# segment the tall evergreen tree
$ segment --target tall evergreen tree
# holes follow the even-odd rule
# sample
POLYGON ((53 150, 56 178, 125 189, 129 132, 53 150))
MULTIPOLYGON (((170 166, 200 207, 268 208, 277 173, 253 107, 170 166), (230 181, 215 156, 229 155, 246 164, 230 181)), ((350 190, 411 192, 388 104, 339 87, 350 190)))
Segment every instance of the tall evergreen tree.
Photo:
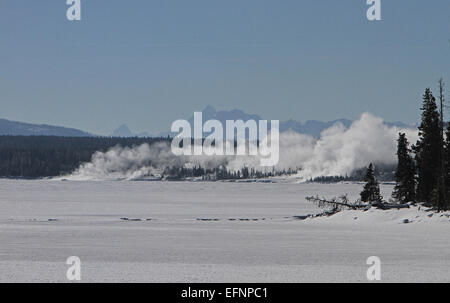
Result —
MULTIPOLYGON (((447 125, 446 131, 446 135, 444 147, 444 169, 445 187, 447 191, 447 195, 446 196, 448 200, 450 197, 450 122, 448 122, 447 125)), ((449 209, 450 206, 449 201, 444 201, 444 209, 449 209)))
POLYGON ((415 201, 415 184, 416 186, 415 177, 415 165, 413 159, 409 153, 410 151, 408 147, 409 144, 406 137, 405 133, 399 133, 398 146, 397 148, 398 164, 395 176, 396 178, 396 184, 392 195, 395 199, 401 203, 406 203, 411 201, 415 201))
POLYGON ((382 201, 382 197, 380 194, 380 190, 379 185, 374 175, 374 171, 372 163, 371 162, 366 172, 365 179, 366 183, 364 187, 362 192, 360 193, 361 199, 361 201, 366 202, 377 202, 377 203, 382 201))
POLYGON ((440 90, 439 102, 440 104, 440 121, 439 119, 440 125, 440 139, 441 143, 440 146, 441 150, 440 165, 439 176, 437 185, 433 192, 432 198, 431 200, 436 207, 438 211, 440 211, 446 208, 447 200, 446 180, 445 175, 446 175, 445 168, 445 161, 444 157, 446 152, 445 151, 445 145, 443 141, 444 133, 443 109, 444 107, 444 83, 442 77, 439 82, 440 90))
POLYGON ((436 190, 440 176, 441 166, 440 162, 441 156, 441 145, 443 144, 443 140, 440 129, 440 120, 435 98, 432 94, 430 89, 427 88, 423 97, 422 116, 422 120, 419 129, 419 139, 413 148, 416 154, 415 158, 417 166, 418 179, 417 180, 417 193, 416 198, 420 201, 430 201, 433 197, 433 191, 437 191, 436 190))

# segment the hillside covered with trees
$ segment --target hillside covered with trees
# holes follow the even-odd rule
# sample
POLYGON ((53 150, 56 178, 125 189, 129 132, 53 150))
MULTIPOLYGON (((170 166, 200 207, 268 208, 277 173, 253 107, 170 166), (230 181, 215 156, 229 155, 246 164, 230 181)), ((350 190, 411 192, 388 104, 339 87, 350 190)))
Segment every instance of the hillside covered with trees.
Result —
POLYGON ((124 146, 140 145, 144 143, 150 144, 162 141, 170 140, 166 138, 127 138, 105 137, 66 137, 44 136, 0 136, 0 177, 25 178, 51 177, 71 173, 82 163, 90 161, 93 154, 97 151, 105 151, 117 145, 124 146))

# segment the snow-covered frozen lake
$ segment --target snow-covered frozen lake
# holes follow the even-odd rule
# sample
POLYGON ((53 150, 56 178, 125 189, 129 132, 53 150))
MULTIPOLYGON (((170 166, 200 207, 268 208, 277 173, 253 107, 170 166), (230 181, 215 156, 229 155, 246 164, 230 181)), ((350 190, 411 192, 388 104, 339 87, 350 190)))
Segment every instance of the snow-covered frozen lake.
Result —
MULTIPOLYGON (((450 223, 446 218, 402 224, 403 212, 395 211, 379 220, 373 215, 348 212, 328 218, 297 220, 292 216, 321 212, 317 207, 304 200, 305 196, 318 194, 327 198, 347 193, 351 199, 356 199, 363 185, 355 184, 234 183, 220 182, 87 182, 36 180, 32 181, 0 180, 0 282, 66 282, 66 258, 77 255, 81 260, 82 282, 335 282, 366 282, 366 261, 369 256, 381 257, 382 281, 406 282, 413 281, 450 281, 450 223)), ((388 198, 392 190, 392 185, 382 185, 382 195, 388 198)), ((414 213, 404 214, 414 219, 414 213)))

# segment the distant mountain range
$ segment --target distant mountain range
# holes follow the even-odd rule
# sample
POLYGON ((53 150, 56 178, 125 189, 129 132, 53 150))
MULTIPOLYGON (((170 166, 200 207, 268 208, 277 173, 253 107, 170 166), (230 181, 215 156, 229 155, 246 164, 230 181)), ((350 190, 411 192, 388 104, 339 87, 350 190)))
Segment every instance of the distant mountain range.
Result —
MULTIPOLYGON (((280 121, 279 130, 283 132, 290 130, 298 133, 305 134, 318 138, 322 132, 340 121, 347 129, 351 125, 353 121, 348 119, 341 119, 325 122, 314 120, 309 120, 303 123, 291 119, 286 121, 280 121)), ((202 111, 203 122, 207 120, 218 120, 224 125, 226 124, 226 120, 240 120, 247 121, 251 119, 258 121, 259 120, 263 120, 260 116, 253 114, 248 114, 240 110, 236 109, 229 111, 217 111, 213 106, 209 105, 202 111)), ((413 125, 409 125, 402 122, 385 122, 385 125, 390 127, 395 126, 401 128, 413 128, 417 126, 413 125)), ((159 136, 175 135, 173 133, 165 132, 158 135, 159 136)), ((187 120, 193 125, 194 116, 192 116, 187 120)))
POLYGON ((150 137, 150 135, 148 132, 134 133, 132 132, 126 124, 123 124, 113 131, 112 136, 115 137, 150 137))
POLYGON ((4 119, 0 119, 0 135, 30 136, 52 136, 75 137, 89 137, 94 135, 77 129, 57 126, 53 126, 44 124, 34 124, 12 121, 4 119))
MULTIPOLYGON (((84 137, 96 136, 95 135, 78 129, 42 124, 34 124, 12 121, 4 119, 0 119, 0 135, 47 136, 84 137)), ((291 119, 286 121, 280 121, 280 132, 284 132, 290 130, 299 133, 310 135, 316 138, 320 137, 321 132, 338 122, 342 123, 345 127, 349 127, 353 121, 348 119, 341 119, 325 122, 314 120, 309 120, 303 123, 291 119)), ((209 105, 202 111, 204 121, 213 119, 218 120, 225 125, 226 120, 240 120, 247 121, 251 119, 258 121, 263 119, 260 116, 246 113, 241 110, 235 109, 228 111, 217 111, 213 106, 209 105)), ((149 137, 151 136, 148 132, 133 133, 126 124, 122 124, 112 132, 111 136, 118 137, 149 137)), ((417 125, 409 125, 402 122, 384 122, 388 126, 396 126, 402 128, 413 128, 417 125)), ((168 131, 160 133, 155 136, 161 136, 176 135, 168 131)), ((188 120, 193 126, 193 115, 188 120)))

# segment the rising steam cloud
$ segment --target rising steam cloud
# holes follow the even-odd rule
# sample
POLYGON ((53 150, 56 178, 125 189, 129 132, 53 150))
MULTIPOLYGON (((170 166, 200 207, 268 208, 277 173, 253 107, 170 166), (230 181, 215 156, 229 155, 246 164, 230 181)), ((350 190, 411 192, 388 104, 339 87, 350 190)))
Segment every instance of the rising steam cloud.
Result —
MULTIPOLYGON (((399 132, 405 132, 410 142, 415 142, 418 137, 417 131, 412 129, 402 129, 395 127, 388 127, 384 124, 382 119, 367 113, 363 113, 359 120, 355 121, 348 129, 341 124, 337 123, 323 132, 318 140, 310 136, 288 131, 280 134, 280 155, 279 162, 274 169, 280 170, 292 168, 299 169, 298 180, 304 180, 320 176, 350 175, 354 170, 366 166, 370 162, 385 164, 396 164, 396 141, 399 132)), ((103 180, 107 179, 124 180, 131 180, 151 176, 157 177, 166 167, 190 167, 200 165, 205 168, 214 168, 222 165, 230 170, 237 170, 245 166, 265 171, 269 168, 259 167, 259 158, 255 156, 184 156, 180 157, 172 154, 169 143, 165 142, 151 145, 145 144, 131 148, 115 147, 106 152, 96 152, 93 156, 91 162, 82 164, 74 173, 63 178, 75 180, 103 180)))
POLYGON ((397 162, 396 151, 398 132, 405 132, 409 142, 416 142, 418 138, 418 131, 411 129, 402 129, 395 127, 388 127, 384 124, 382 119, 374 116, 368 113, 365 113, 346 130, 342 124, 337 124, 326 130, 322 133, 320 139, 314 143, 312 155, 308 160, 304 162, 303 169, 301 175, 307 178, 321 176, 330 176, 350 174, 356 169, 367 166, 369 162, 384 164, 394 164, 397 162))

